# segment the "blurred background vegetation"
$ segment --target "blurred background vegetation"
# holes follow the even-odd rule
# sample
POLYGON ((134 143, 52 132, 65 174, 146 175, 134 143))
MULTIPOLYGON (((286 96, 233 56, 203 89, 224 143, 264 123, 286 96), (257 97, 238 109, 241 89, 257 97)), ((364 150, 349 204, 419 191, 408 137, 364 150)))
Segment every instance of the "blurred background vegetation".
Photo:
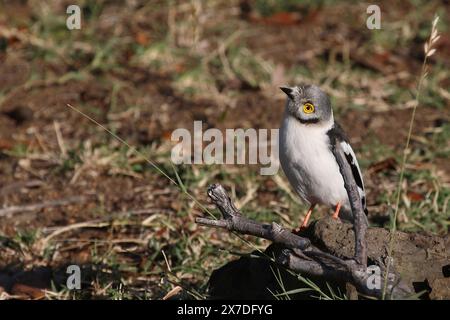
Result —
MULTIPOLYGON (((372 225, 389 227, 401 159, 423 58, 423 45, 429 35, 434 14, 440 15, 438 51, 430 58, 429 69, 417 114, 401 196, 398 228, 407 231, 447 234, 449 229, 450 171, 450 79, 449 1, 375 1, 381 8, 381 30, 366 29, 368 2, 323 0, 187 1, 9 1, 0 2, 0 295, 4 298, 82 298, 159 299, 176 286, 183 287, 188 298, 207 298, 207 280, 212 271, 238 256, 267 246, 267 242, 249 237, 251 245, 226 232, 201 228, 193 220, 205 213, 142 158, 129 150, 97 126, 67 107, 67 102, 92 117, 141 151, 177 180, 170 160, 171 132, 177 128, 193 129, 193 120, 202 120, 205 128, 278 128, 286 98, 277 86, 305 82, 318 84, 331 95, 336 118, 348 133, 362 168, 368 196, 369 219, 372 225), (82 290, 70 291, 65 288, 65 266, 78 263, 83 269, 82 290), (72 4, 80 5, 82 13, 81 30, 68 31, 66 8, 72 4)), ((276 221, 288 227, 295 228, 307 209, 292 192, 281 171, 275 176, 261 176, 256 165, 183 165, 175 168, 185 187, 201 202, 208 205, 205 189, 209 183, 219 182, 228 187, 241 210, 250 217, 262 221, 276 221)), ((313 219, 328 214, 327 208, 321 208, 313 219)))

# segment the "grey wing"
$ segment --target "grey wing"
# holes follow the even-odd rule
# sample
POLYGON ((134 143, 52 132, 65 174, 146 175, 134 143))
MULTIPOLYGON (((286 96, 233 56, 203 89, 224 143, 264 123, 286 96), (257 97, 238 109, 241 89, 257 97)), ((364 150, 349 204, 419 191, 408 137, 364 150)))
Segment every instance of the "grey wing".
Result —
POLYGON ((350 144, 346 140, 342 140, 336 142, 336 147, 341 147, 344 152, 347 161, 350 166, 353 175, 355 180, 362 203, 363 209, 367 216, 368 212, 366 202, 366 197, 363 180, 361 171, 355 154, 350 144))

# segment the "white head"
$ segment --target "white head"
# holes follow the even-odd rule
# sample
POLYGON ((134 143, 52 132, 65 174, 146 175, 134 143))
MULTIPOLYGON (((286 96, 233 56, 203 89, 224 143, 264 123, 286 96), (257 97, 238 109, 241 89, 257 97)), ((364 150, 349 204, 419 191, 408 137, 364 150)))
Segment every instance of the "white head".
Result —
POLYGON ((328 95, 315 85, 301 85, 293 87, 279 87, 288 96, 286 106, 286 114, 293 117, 301 123, 304 124, 318 125, 328 123, 333 120, 333 113, 330 101, 328 95))

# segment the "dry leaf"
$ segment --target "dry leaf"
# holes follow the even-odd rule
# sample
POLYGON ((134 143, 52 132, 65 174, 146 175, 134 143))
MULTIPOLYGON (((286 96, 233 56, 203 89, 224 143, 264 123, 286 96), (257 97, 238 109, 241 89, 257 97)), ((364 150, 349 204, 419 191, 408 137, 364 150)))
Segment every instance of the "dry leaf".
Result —
POLYGON ((24 296, 33 299, 43 299, 45 296, 45 291, 42 289, 30 286, 23 284, 17 283, 15 284, 14 284, 11 290, 11 294, 19 296, 24 296))
POLYGON ((162 299, 163 300, 167 300, 174 296, 178 294, 182 289, 180 286, 177 286, 175 287, 166 294, 162 299))
POLYGON ((150 40, 147 34, 143 32, 138 32, 135 36, 135 41, 140 45, 144 46, 149 44, 150 40))
POLYGON ((409 191, 408 193, 407 191, 407 196, 411 202, 419 202, 424 200, 425 199, 423 195, 419 193, 411 191, 409 191))

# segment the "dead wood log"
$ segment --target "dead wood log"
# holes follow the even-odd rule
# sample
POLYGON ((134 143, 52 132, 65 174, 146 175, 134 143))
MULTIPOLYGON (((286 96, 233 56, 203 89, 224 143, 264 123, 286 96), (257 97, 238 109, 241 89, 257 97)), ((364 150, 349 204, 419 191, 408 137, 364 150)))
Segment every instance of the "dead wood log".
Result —
POLYGON ((448 240, 436 237, 416 236, 400 232, 395 235, 397 240, 393 253, 395 272, 391 267, 389 276, 385 276, 385 267, 387 258, 387 248, 389 241, 389 231, 378 228, 370 228, 367 237, 355 237, 355 232, 361 232, 361 228, 331 219, 323 219, 310 225, 308 229, 297 235, 275 223, 267 224, 254 221, 244 217, 236 208, 222 186, 216 184, 209 187, 208 192, 209 197, 222 213, 223 219, 217 220, 201 218, 196 219, 197 223, 208 226, 224 228, 230 231, 265 238, 276 244, 276 248, 271 248, 271 254, 275 257, 274 262, 300 274, 317 278, 352 284, 360 294, 381 298, 383 294, 384 282, 386 278, 386 297, 395 299, 408 297, 418 291, 414 284, 424 282, 421 271, 426 270, 434 275, 434 279, 442 286, 446 276, 444 271, 448 269, 449 245, 448 240), (417 241, 430 244, 437 243, 438 247, 432 249, 433 255, 428 251, 431 247, 416 249, 421 250, 419 254, 412 249, 418 245, 417 241), (378 279, 374 281, 373 266, 379 269, 378 279), (364 262, 368 258, 371 265, 368 269, 364 262), (427 253, 423 258, 423 251, 427 253), (414 252, 414 257, 409 256, 414 252))

